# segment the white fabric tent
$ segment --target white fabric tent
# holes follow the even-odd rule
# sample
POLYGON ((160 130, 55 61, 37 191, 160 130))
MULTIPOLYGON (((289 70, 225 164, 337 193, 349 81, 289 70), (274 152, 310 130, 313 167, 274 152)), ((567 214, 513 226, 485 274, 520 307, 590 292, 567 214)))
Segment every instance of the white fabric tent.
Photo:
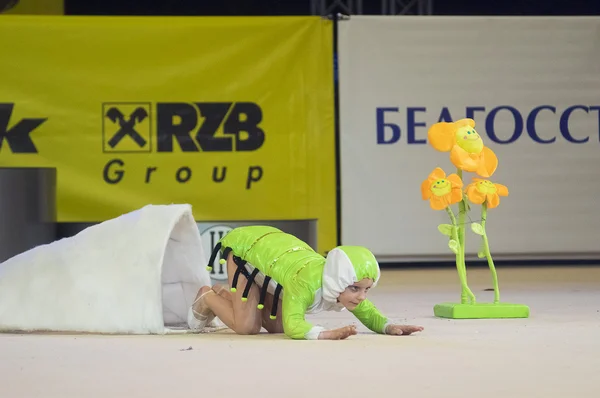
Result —
POLYGON ((128 334, 165 334, 186 327, 187 311, 200 287, 212 284, 206 267, 208 259, 204 252, 199 232, 193 216, 191 206, 185 205, 149 205, 135 211, 90 227, 71 237, 33 248, 0 264, 0 331, 55 331, 128 334))

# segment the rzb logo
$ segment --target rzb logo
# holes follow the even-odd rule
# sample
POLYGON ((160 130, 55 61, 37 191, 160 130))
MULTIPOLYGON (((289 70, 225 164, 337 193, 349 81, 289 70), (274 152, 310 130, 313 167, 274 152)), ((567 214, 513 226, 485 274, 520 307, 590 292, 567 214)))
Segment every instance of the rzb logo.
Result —
POLYGON ((30 154, 39 153, 30 135, 36 129, 48 119, 46 118, 24 118, 16 122, 9 128, 14 108, 14 103, 0 103, 0 150, 2 150, 4 142, 7 142, 12 153, 25 153, 30 154))
MULTIPOLYGON (((263 117, 261 108, 257 104, 248 102, 200 102, 196 103, 156 103, 156 152, 172 152, 177 144, 182 152, 218 152, 253 151, 261 148, 265 140, 265 134, 260 125, 263 117)), ((105 152, 152 152, 151 127, 151 103, 114 103, 103 105, 103 143, 105 152)))
POLYGON ((104 152, 149 152, 152 150, 151 122, 150 114, 151 110, 151 103, 141 103, 113 104, 107 103, 103 105, 103 138, 104 152))
MULTIPOLYGON (((221 239, 232 230, 232 228, 224 225, 213 226, 201 233, 201 237, 203 244, 204 251, 208 259, 217 243, 221 239)), ((228 279, 227 268, 227 264, 219 264, 220 256, 218 255, 212 265, 212 270, 209 275, 212 279, 224 281, 228 279)))

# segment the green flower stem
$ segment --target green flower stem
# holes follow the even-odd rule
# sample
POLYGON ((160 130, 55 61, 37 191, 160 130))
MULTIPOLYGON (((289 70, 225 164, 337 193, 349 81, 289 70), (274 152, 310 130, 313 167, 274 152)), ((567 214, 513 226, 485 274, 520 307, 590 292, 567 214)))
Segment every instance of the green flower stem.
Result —
POLYGON ((481 225, 483 229, 483 233, 482 237, 484 245, 484 253, 488 262, 489 267, 492 274, 493 285, 494 291, 494 303, 497 304, 500 302, 500 296, 498 280, 497 274, 493 260, 491 254, 485 228, 486 224, 487 212, 487 200, 482 204, 481 217, 481 225))
MULTIPOLYGON (((469 297, 474 297, 474 296, 467 284, 466 273, 462 266, 464 259, 464 255, 459 246, 456 253, 456 261, 457 271, 459 275, 459 279, 461 284, 461 303, 467 303, 469 297)), ((452 224, 452 239, 459 243, 460 243, 458 236, 458 227, 457 223, 456 218, 449 205, 446 210, 451 220, 452 224)))
POLYGON ((462 258, 462 254, 460 248, 460 241, 458 237, 458 228, 455 216, 451 208, 448 206, 446 210, 451 220, 452 224, 452 239, 456 241, 459 245, 456 251, 456 265, 459 278, 461 286, 461 303, 466 303, 467 299, 467 289, 466 278, 461 265, 462 258))
MULTIPOLYGON (((476 304, 476 298, 468 286, 467 281, 465 253, 465 228, 466 206, 465 200, 463 194, 463 199, 459 203, 458 238, 460 258, 460 264, 456 264, 460 267, 459 273, 462 273, 461 277, 464 281, 461 297, 461 303, 465 304, 470 299, 472 304, 476 304)), ((457 168, 457 174, 462 182, 463 178, 463 174, 461 169, 457 168)))

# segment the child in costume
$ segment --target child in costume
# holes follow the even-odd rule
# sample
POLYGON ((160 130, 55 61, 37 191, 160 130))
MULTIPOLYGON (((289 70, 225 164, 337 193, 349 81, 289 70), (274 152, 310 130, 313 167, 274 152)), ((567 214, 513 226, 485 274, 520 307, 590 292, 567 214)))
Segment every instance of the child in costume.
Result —
POLYGON ((356 246, 340 246, 329 252, 326 258, 316 252, 302 240, 269 226, 249 226, 233 229, 217 243, 209 261, 209 269, 220 252, 222 264, 226 260, 230 291, 220 285, 202 287, 188 313, 188 324, 192 330, 200 330, 216 316, 238 334, 258 334, 263 326, 269 333, 283 333, 293 339, 344 339, 357 333, 353 325, 329 331, 305 321, 305 315, 325 311, 341 311, 348 308, 367 328, 376 333, 394 335, 407 335, 424 330, 419 326, 392 324, 366 297, 369 290, 377 284, 380 274, 378 263, 372 253, 367 248, 356 246))

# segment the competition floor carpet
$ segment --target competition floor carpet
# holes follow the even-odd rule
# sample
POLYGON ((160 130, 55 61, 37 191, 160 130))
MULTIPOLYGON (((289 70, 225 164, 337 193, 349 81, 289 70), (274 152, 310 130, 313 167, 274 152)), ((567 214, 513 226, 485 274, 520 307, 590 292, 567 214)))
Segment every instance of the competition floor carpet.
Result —
MULTIPOLYGON (((446 320, 432 317, 432 308, 436 303, 456 299, 458 295, 456 270, 382 271, 382 284, 371 293, 371 299, 386 313, 404 323, 424 325, 425 331, 415 336, 377 336, 360 327, 360 334, 344 341, 293 341, 274 335, 238 336, 227 330, 198 335, 144 336, 53 335, 20 335, 0 334, 0 396, 10 398, 166 397, 170 396, 251 398, 390 397, 461 397, 510 398, 559 397, 600 398, 600 267, 552 268, 499 268, 502 301, 528 304, 532 310, 530 319, 500 320, 446 320)), ((476 268, 468 273, 471 288, 483 302, 491 299, 489 270, 476 268)), ((330 328, 356 322, 351 314, 322 313, 309 318, 330 328)))

